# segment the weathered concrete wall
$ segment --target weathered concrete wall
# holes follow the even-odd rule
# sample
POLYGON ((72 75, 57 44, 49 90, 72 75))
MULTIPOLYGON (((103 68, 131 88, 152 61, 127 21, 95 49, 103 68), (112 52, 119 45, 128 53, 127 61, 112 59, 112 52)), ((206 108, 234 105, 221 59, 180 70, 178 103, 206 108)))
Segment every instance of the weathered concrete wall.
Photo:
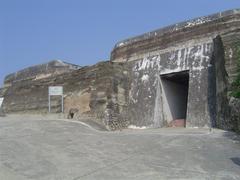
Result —
POLYGON ((157 115, 160 125, 164 126, 171 122, 174 119, 169 119, 169 112, 166 111, 167 105, 163 102, 164 94, 164 89, 161 82, 160 75, 185 71, 189 71, 189 84, 187 126, 208 126, 208 104, 207 100, 208 94, 208 85, 207 81, 208 73, 208 67, 209 61, 212 55, 212 49, 213 45, 211 41, 209 42, 191 46, 178 49, 178 50, 162 53, 158 51, 155 55, 143 57, 142 59, 134 61, 128 63, 130 73, 130 79, 131 83, 129 91, 129 112, 128 114, 132 124, 135 124, 139 126, 153 126, 157 115), (158 98, 157 91, 159 85, 161 94, 158 98), (155 102, 160 98, 159 103, 155 102))
POLYGON ((182 43, 187 44, 189 40, 194 40, 198 43, 198 39, 202 39, 204 37, 208 37, 212 39, 218 35, 227 32, 238 29, 239 25, 240 9, 236 9, 219 13, 212 15, 199 18, 179 23, 154 31, 132 38, 122 41, 116 44, 111 54, 111 60, 117 62, 136 60, 136 56, 158 50, 162 50, 166 49, 168 52, 170 49, 174 50, 178 44, 182 43))
POLYGON ((129 116, 131 123, 140 126, 166 126, 173 120, 169 108, 169 104, 165 103, 165 95, 160 76, 164 74, 175 73, 183 71, 189 71, 189 90, 188 97, 186 127, 218 127, 226 129, 232 129, 232 124, 229 112, 228 96, 227 95, 229 89, 229 83, 234 77, 236 67, 234 50, 231 44, 240 40, 234 38, 237 36, 240 26, 240 10, 232 10, 180 23, 155 31, 120 42, 114 48, 111 55, 111 61, 116 62, 125 62, 129 68, 129 116), (219 44, 218 34, 223 39, 219 44), (214 60, 212 56, 216 56, 214 60))
POLYGON ((216 126, 222 128, 229 128, 230 123, 229 120, 229 116, 230 116, 228 104, 229 104, 227 95, 228 87, 228 81, 227 76, 228 76, 227 72, 225 68, 225 59, 224 55, 225 53, 222 41, 220 36, 219 36, 214 39, 214 47, 213 60, 215 64, 216 74, 216 122, 216 126))
POLYGON ((224 50, 224 54, 225 66, 227 74, 226 78, 227 82, 225 86, 225 98, 227 95, 227 102, 229 103, 229 107, 228 107, 226 112, 224 113, 228 118, 226 125, 228 129, 234 130, 240 132, 240 103, 240 99, 238 98, 231 97, 230 95, 233 88, 232 84, 233 82, 236 78, 239 73, 239 68, 237 64, 240 60, 240 56, 239 52, 240 46, 240 29, 238 29, 226 33, 222 35, 221 34, 221 38, 224 50))
POLYGON ((53 60, 53 61, 43 64, 30 67, 19 71, 15 73, 10 74, 6 76, 4 82, 4 87, 9 86, 14 83, 19 81, 34 80, 42 79, 53 76, 58 75, 64 73, 70 72, 77 69, 81 68, 80 66, 71 64, 57 60, 53 60))
MULTIPOLYGON (((8 85, 3 94, 5 98, 3 106, 4 113, 48 113, 48 87, 51 86, 61 85, 64 89, 64 100, 65 114, 69 114, 69 111, 73 110, 75 114, 75 119, 78 116, 92 117, 102 123, 102 121, 107 115, 106 109, 111 109, 111 116, 115 116, 118 118, 119 113, 123 111, 125 100, 124 91, 121 85, 124 80, 122 75, 123 71, 117 74, 117 70, 113 73, 113 69, 121 69, 121 65, 117 63, 103 62, 90 67, 84 67, 79 69, 71 70, 71 72, 59 73, 52 73, 51 75, 44 78, 28 78, 28 75, 23 79, 13 82, 9 80, 12 75, 7 77, 5 81, 8 85)), ((60 112, 61 108, 60 97, 52 97, 52 112, 60 112)), ((35 66, 23 71, 29 72, 33 69, 37 76, 40 75, 34 70, 41 71, 38 68, 43 66, 35 66)), ((59 72, 59 67, 52 67, 52 71, 59 72)))

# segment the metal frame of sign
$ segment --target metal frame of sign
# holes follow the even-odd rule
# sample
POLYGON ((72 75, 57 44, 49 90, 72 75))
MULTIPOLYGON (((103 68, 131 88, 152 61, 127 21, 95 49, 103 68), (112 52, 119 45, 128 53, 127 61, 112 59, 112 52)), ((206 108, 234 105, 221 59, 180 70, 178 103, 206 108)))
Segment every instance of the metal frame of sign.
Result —
POLYGON ((61 96, 61 107, 62 113, 64 112, 64 108, 63 95, 63 87, 61 86, 49 86, 48 90, 48 94, 49 110, 49 114, 51 111, 51 96, 61 96))
POLYGON ((0 107, 1 109, 4 99, 4 97, 0 97, 0 107))

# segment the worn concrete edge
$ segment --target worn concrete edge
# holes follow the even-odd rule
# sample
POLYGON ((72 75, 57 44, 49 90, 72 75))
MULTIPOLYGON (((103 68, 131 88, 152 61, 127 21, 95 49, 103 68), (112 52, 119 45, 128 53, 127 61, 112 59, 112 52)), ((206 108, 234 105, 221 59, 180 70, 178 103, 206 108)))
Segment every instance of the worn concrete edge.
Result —
POLYGON ((49 116, 48 114, 44 115, 35 114, 29 115, 23 114, 25 115, 19 114, 9 114, 4 117, 0 117, 0 121, 6 119, 18 120, 22 120, 23 118, 28 121, 30 117, 32 121, 58 121, 62 122, 73 123, 82 125, 91 130, 100 133, 119 134, 123 135, 130 134, 138 134, 138 132, 142 134, 157 134, 166 136, 171 135, 178 135, 191 136, 198 135, 196 136, 203 135, 201 136, 210 135, 214 135, 224 136, 227 134, 237 140, 240 140, 240 135, 234 132, 230 131, 223 130, 215 128, 168 128, 154 129, 150 128, 142 129, 131 129, 129 128, 117 131, 103 131, 99 130, 84 122, 80 120, 69 119, 62 117, 61 118, 61 114, 52 114, 49 116))
POLYGON ((229 10, 217 13, 211 15, 203 16, 189 20, 178 23, 173 24, 156 30, 148 32, 138 36, 133 37, 117 42, 113 49, 113 50, 117 48, 123 47, 133 43, 151 38, 151 37, 160 36, 166 33, 168 33, 181 30, 184 29, 190 28, 196 25, 201 25, 206 23, 210 23, 221 18, 238 14, 240 14, 240 8, 236 8, 236 9, 229 10))

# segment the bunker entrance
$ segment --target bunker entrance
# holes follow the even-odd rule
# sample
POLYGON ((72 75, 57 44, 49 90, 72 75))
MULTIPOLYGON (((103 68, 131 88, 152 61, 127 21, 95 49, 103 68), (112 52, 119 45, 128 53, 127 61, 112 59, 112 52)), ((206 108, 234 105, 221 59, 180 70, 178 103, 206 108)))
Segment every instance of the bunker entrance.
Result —
POLYGON ((168 117, 167 121, 170 122, 169 126, 174 127, 184 127, 186 126, 187 106, 188 99, 189 79, 189 71, 182 71, 182 72, 167 74, 161 75, 161 79, 164 93, 163 92, 165 102, 163 106, 167 110, 168 116, 166 117, 168 117))

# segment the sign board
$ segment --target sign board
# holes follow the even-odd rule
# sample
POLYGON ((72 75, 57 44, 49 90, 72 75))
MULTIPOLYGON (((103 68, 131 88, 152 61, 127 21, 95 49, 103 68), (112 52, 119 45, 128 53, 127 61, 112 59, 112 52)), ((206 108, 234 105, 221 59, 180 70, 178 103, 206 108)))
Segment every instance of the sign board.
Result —
POLYGON ((49 89, 49 94, 50 96, 59 95, 63 95, 63 87, 61 86, 50 86, 49 89))
POLYGON ((0 108, 1 108, 4 98, 2 97, 0 97, 0 108))
POLYGON ((61 96, 61 109, 63 113, 64 111, 64 107, 63 102, 64 104, 63 99, 63 87, 61 86, 50 86, 48 90, 49 90, 49 96, 48 94, 49 104, 49 114, 51 111, 51 96, 61 96))

